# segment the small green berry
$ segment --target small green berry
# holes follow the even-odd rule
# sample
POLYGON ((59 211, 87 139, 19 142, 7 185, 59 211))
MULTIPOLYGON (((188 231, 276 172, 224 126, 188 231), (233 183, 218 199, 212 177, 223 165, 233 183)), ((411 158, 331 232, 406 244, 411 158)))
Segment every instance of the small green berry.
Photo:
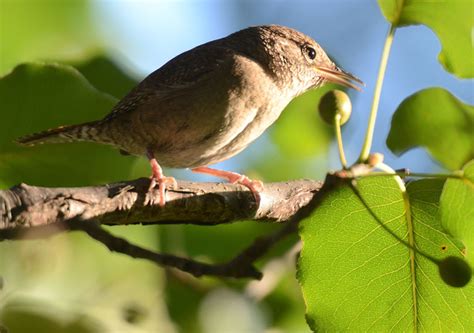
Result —
POLYGON ((466 261, 458 257, 449 256, 439 262, 438 266, 440 275, 444 282, 449 285, 455 287, 463 287, 470 281, 472 274, 471 268, 466 261))
POLYGON ((323 95, 318 106, 319 112, 323 120, 330 125, 332 125, 335 123, 336 115, 340 115, 340 124, 342 125, 346 123, 349 119, 351 114, 352 109, 352 105, 350 100, 348 96, 344 91, 338 90, 332 90, 323 95))

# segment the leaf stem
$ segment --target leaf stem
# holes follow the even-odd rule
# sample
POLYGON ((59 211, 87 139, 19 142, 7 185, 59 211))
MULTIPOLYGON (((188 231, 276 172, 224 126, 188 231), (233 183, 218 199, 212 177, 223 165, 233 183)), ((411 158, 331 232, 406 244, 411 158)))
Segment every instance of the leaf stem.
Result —
POLYGON ((387 35, 384 46, 379 67, 379 70, 376 83, 370 115, 364 143, 359 157, 359 163, 365 163, 369 156, 372 144, 375 125, 382 87, 391 47, 393 40, 396 28, 395 24, 392 24, 387 35))
POLYGON ((335 117, 334 127, 335 127, 336 136, 338 147, 339 155, 340 159, 343 169, 347 169, 347 161, 345 155, 342 138, 341 127, 341 116, 342 115, 338 114, 335 117))

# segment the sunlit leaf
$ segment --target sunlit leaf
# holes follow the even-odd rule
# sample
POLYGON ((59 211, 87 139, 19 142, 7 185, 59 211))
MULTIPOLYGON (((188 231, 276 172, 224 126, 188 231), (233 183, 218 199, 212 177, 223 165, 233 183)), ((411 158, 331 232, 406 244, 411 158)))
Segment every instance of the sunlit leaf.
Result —
POLYGON ((420 24, 424 24, 433 30, 440 40, 443 47, 438 58, 440 62, 446 70, 462 78, 470 78, 474 77, 474 68, 473 64, 474 54, 474 45, 472 42, 472 32, 474 28, 474 16, 472 12, 473 5, 471 0, 378 0, 378 2, 386 19, 393 24, 397 26, 403 26, 420 24))
POLYGON ((393 117, 390 132, 387 139, 387 145, 393 152, 399 155, 408 150, 417 146, 425 146, 431 155, 449 169, 459 169, 468 161, 474 157, 474 107, 463 103, 447 91, 441 88, 430 88, 418 92, 410 96, 400 104, 393 117))
POLYGON ((364 200, 380 221, 373 217, 349 185, 339 185, 326 194, 312 216, 302 223, 300 233, 303 243, 299 264, 299 278, 307 307, 307 320, 314 331, 428 331, 472 331, 474 327, 473 310, 474 284, 469 284, 461 289, 452 288, 444 283, 438 273, 438 266, 396 239, 392 234, 437 259, 453 256, 462 257, 460 244, 444 233, 438 218, 438 202, 443 182, 436 180, 424 180, 410 183, 408 187, 409 203, 406 208, 402 194, 395 179, 386 177, 374 177, 358 180, 357 187, 364 200), (411 218, 405 214, 407 207, 411 218))
POLYGON ((474 267, 474 177, 474 161, 470 161, 463 169, 463 179, 450 178, 446 181, 440 201, 441 219, 443 227, 451 234, 455 237, 463 241, 467 249, 467 259, 474 267))

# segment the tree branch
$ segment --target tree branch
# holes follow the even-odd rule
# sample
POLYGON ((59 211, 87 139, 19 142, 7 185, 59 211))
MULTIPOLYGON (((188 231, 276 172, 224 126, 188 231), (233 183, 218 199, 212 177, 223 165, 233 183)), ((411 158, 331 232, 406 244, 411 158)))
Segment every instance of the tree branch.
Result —
POLYGON ((158 205, 158 191, 148 192, 149 179, 141 178, 137 180, 91 187, 67 188, 51 188, 31 186, 24 184, 17 185, 8 190, 0 191, 0 239, 8 239, 17 236, 20 231, 33 230, 40 232, 40 237, 61 230, 68 221, 94 221, 106 225, 145 224, 189 224, 212 225, 248 219, 262 221, 283 222, 287 221, 312 199, 321 187, 321 182, 307 180, 265 184, 260 206, 257 208, 252 194, 245 188, 239 185, 211 183, 200 183, 181 181, 176 189, 167 191, 167 203, 163 208, 158 205))
POLYGON ((298 222, 311 213, 315 195, 321 187, 321 182, 307 180, 267 184, 263 192, 260 206, 256 208, 253 195, 238 185, 209 183, 180 182, 177 188, 168 191, 168 201, 165 207, 159 207, 157 199, 157 192, 148 193, 149 180, 144 178, 132 181, 93 187, 73 188, 52 188, 38 187, 22 184, 0 192, 0 240, 20 238, 43 238, 55 233, 71 230, 79 230, 85 232, 92 238, 104 244, 109 250, 152 261, 159 265, 176 268, 198 277, 204 275, 239 278, 243 277, 260 279, 262 275, 252 264, 262 256, 277 242, 297 230, 298 222), (139 224, 165 224, 190 223, 204 225, 212 225, 230 222, 244 219, 260 220, 278 222, 288 222, 284 227, 271 234, 258 238, 238 255, 227 263, 212 265, 168 254, 160 254, 133 244, 104 230, 100 225, 139 224))

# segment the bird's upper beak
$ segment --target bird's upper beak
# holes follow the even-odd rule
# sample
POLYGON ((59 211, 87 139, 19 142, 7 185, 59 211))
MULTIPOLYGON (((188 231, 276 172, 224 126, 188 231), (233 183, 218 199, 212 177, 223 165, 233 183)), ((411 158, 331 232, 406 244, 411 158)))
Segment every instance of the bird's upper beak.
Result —
POLYGON ((353 82, 355 82, 360 85, 365 86, 364 82, 359 79, 353 75, 343 70, 336 66, 333 68, 320 67, 318 66, 316 70, 325 80, 348 87, 361 91, 361 87, 360 87, 353 82))

